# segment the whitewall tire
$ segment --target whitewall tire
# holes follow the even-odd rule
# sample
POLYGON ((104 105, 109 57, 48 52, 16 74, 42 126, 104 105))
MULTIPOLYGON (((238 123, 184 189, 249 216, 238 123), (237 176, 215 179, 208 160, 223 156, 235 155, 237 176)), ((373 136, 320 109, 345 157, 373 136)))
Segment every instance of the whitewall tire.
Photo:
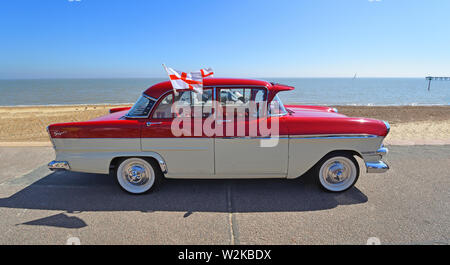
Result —
POLYGON ((327 155, 318 165, 316 172, 315 177, 317 177, 322 188, 330 192, 342 192, 347 190, 354 186, 354 185, 358 179, 360 171, 359 166, 355 158, 351 155, 343 153, 327 155))
POLYGON ((115 171, 116 178, 118 183, 122 189, 130 193, 135 194, 142 194, 147 192, 154 187, 156 182, 159 177, 159 168, 155 167, 155 164, 142 158, 133 157, 133 158, 124 159, 118 163, 118 166, 115 171))

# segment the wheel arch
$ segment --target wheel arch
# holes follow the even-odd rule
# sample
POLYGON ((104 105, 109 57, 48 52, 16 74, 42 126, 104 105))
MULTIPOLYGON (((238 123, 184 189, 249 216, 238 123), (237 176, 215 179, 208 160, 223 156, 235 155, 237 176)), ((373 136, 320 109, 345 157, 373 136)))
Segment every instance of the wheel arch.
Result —
POLYGON ((347 149, 337 149, 339 150, 334 150, 329 152, 326 154, 313 165, 308 171, 308 172, 313 169, 318 165, 325 159, 332 155, 337 154, 346 154, 359 157, 362 159, 363 158, 361 153, 355 150, 347 149))
POLYGON ((361 153, 358 151, 351 149, 338 149, 330 151, 329 152, 325 154, 319 159, 318 159, 316 163, 315 163, 308 169, 299 175, 290 178, 296 179, 294 178, 299 178, 303 176, 308 174, 316 168, 323 160, 331 155, 336 154, 343 154, 341 153, 347 154, 361 158, 363 158, 361 153))
POLYGON ((167 165, 165 161, 162 156, 157 153, 153 153, 143 154, 142 153, 136 154, 124 154, 118 155, 110 159, 109 168, 110 173, 117 167, 117 163, 122 160, 124 159, 133 157, 140 158, 148 160, 151 160, 158 164, 160 169, 163 174, 166 174, 168 170, 167 169, 167 165))
POLYGON ((337 153, 344 153, 349 154, 355 156, 359 156, 357 157, 363 158, 361 153, 355 150, 347 149, 337 149, 339 150, 334 150, 329 152, 322 157, 316 164, 320 162, 321 160, 330 155, 337 153))

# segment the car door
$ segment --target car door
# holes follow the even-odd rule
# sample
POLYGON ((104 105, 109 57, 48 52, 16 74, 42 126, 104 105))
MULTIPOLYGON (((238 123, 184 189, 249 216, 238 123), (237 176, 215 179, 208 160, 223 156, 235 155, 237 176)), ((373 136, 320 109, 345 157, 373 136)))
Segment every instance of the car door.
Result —
POLYGON ((167 164, 168 172, 165 177, 172 178, 202 178, 214 176, 214 139, 206 136, 203 133, 195 135, 194 129, 202 125, 206 118, 211 115, 211 111, 207 110, 208 106, 212 104, 212 89, 206 89, 202 95, 189 91, 179 91, 175 96, 173 92, 168 93, 159 100, 147 121, 143 125, 141 133, 141 141, 142 151, 147 152, 155 152, 161 155, 167 164), (178 135, 181 133, 172 127, 173 124, 179 122, 184 117, 184 121, 191 120, 190 135, 178 135), (201 117, 195 116, 194 111, 190 114, 186 111, 184 113, 181 111, 176 112, 175 106, 184 106, 186 110, 195 106, 199 106, 205 110, 201 117))
POLYGON ((272 146, 265 143, 270 140, 261 133, 259 126, 265 122, 271 123, 271 119, 278 119, 280 127, 283 127, 283 117, 272 117, 251 109, 260 104, 267 104, 267 88, 233 88, 217 88, 218 105, 216 117, 216 122, 223 125, 223 136, 217 136, 215 139, 215 172, 217 177, 224 178, 232 177, 245 178, 283 178, 287 176, 288 156, 288 137, 278 137, 276 144, 272 146), (253 131, 255 127, 259 128, 257 132, 253 131), (249 105, 252 100, 254 105, 249 105))

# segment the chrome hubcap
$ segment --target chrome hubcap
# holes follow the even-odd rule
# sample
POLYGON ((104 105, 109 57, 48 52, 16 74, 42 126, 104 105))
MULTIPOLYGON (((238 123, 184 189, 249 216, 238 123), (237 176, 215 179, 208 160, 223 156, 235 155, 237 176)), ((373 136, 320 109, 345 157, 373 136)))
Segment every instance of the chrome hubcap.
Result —
POLYGON ((339 156, 331 158, 324 163, 321 167, 319 175, 320 181, 323 186, 327 189, 333 191, 341 191, 346 189, 351 186, 354 182, 356 178, 356 166, 349 158, 339 156))
POLYGON ((147 168, 143 165, 138 163, 130 163, 123 168, 123 173, 122 175, 126 181, 133 185, 139 186, 147 183, 149 179, 150 173, 149 173, 147 168))
POLYGON ((122 188, 131 193, 139 194, 145 192, 150 189, 153 185, 155 180, 155 174, 153 169, 150 163, 143 159, 139 158, 128 158, 122 162, 117 170, 117 179, 122 188))
POLYGON ((125 175, 130 183, 137 185, 141 185, 144 184, 144 181, 148 180, 147 174, 146 173, 145 168, 139 165, 131 165, 133 166, 129 166, 126 170, 125 175))
POLYGON ((345 181, 349 176, 349 170, 345 167, 343 163, 337 161, 330 165, 326 172, 326 178, 327 182, 329 182, 335 184, 345 181))

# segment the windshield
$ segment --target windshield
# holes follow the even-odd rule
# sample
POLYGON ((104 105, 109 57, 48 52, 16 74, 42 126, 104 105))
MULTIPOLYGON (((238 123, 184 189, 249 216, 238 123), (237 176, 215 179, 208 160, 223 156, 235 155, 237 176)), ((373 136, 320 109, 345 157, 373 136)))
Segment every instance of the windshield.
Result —
POLYGON ((270 104, 269 111, 269 115, 272 116, 281 116, 287 114, 287 112, 282 102, 279 98, 277 94, 273 99, 270 104))
POLYGON ((129 117, 148 117, 149 114, 152 108, 155 103, 155 101, 143 95, 137 100, 137 101, 134 105, 129 111, 126 116, 129 117))

